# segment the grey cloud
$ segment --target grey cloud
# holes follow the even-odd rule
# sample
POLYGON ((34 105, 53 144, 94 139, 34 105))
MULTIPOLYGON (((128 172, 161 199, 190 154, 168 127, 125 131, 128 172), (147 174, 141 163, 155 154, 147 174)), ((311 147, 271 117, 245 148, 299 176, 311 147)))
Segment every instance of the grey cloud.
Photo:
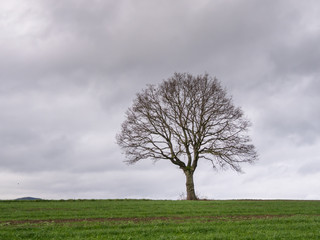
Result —
POLYGON ((319 174, 320 172, 320 159, 318 158, 316 158, 310 161, 306 161, 306 163, 301 166, 298 170, 298 171, 302 176, 312 174, 319 174))
POLYGON ((65 139, 58 139, 49 140, 45 139, 40 139, 31 143, 23 142, 11 144, 4 149, 1 153, 1 163, 3 169, 8 169, 12 171, 25 172, 36 172, 57 169, 63 170, 66 165, 70 149, 70 143, 65 139))
POLYGON ((307 75, 316 76, 318 77, 320 73, 317 63, 320 61, 320 51, 318 47, 318 43, 320 39, 320 34, 319 32, 308 34, 306 32, 302 31, 301 35, 307 35, 303 37, 299 36, 301 39, 298 40, 298 42, 288 43, 282 46, 281 45, 277 47, 272 55, 272 58, 274 62, 277 72, 284 74, 294 75, 295 74, 300 76, 307 75))
POLYGON ((298 79, 290 79, 294 81, 289 81, 282 85, 278 85, 270 96, 268 96, 269 101, 264 103, 261 107, 261 113, 264 117, 260 122, 262 128, 274 131, 276 137, 281 139, 281 138, 289 136, 296 137, 297 143, 295 144, 311 144, 319 137, 317 133, 320 131, 320 123, 314 119, 319 119, 320 115, 317 105, 319 101, 319 96, 313 90, 318 88, 315 79, 310 80, 298 79))
MULTIPOLYGON (((54 191, 62 197, 119 196, 173 198, 184 189, 183 176, 176 174, 176 169, 158 163, 154 165, 148 162, 129 167, 123 163, 124 157, 115 143, 115 137, 124 118, 124 113, 137 93, 149 83, 155 84, 172 75, 175 71, 199 74, 206 72, 218 78, 234 98, 235 104, 241 106, 253 123, 252 132, 260 153, 260 162, 248 170, 251 178, 271 188, 265 181, 279 162, 287 167, 287 175, 281 179, 280 173, 275 177, 285 185, 298 172, 306 183, 314 178, 303 177, 308 174, 301 162, 303 158, 310 158, 318 154, 319 142, 319 70, 317 66, 319 60, 319 1, 268 1, 261 3, 253 0, 235 1, 147 1, 71 1, 35 0, 31 2, 1 1, 0 23, 3 28, 0 37, 0 144, 0 173, 11 183, 0 187, 14 196, 24 193, 38 193, 44 188, 38 180, 47 174, 46 184, 51 186, 46 196, 54 196, 54 191), (22 176, 29 185, 24 189, 15 185, 16 179, 22 176), (166 182, 156 181, 159 176, 169 177, 166 182), (259 175, 267 175, 262 180, 259 175), (167 190, 166 184, 173 187, 167 190)), ((223 189, 228 189, 228 185, 238 189, 237 176, 227 173, 217 174, 203 167, 197 179, 201 184, 198 189, 206 191, 219 191, 218 196, 232 196, 223 189), (220 187, 214 186, 215 177, 222 181, 220 187)), ((250 194, 250 188, 257 188, 256 184, 249 184, 244 194, 250 194)), ((315 187, 313 181, 307 189, 315 187)), ((233 198, 244 195, 239 192, 233 198)), ((301 195, 294 196, 308 196, 306 192, 301 195)))

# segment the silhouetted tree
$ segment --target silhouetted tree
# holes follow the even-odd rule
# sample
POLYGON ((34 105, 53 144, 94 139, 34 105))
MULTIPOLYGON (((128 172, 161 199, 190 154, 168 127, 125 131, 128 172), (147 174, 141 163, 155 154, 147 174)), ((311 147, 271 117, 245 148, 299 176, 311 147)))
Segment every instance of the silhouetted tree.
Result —
POLYGON ((229 167, 236 171, 241 171, 240 164, 244 162, 253 163, 257 158, 257 154, 247 133, 250 122, 243 117, 243 111, 239 108, 234 106, 231 97, 226 96, 226 91, 222 88, 218 80, 211 78, 208 74, 195 76, 185 73, 176 73, 172 77, 158 85, 150 85, 136 96, 132 106, 126 113, 126 119, 123 123, 121 131, 117 136, 117 142, 124 151, 128 163, 132 164, 142 159, 166 160, 179 167, 184 173, 186 177, 187 200, 196 200, 193 176, 200 160, 206 160, 211 162, 213 167, 229 167))

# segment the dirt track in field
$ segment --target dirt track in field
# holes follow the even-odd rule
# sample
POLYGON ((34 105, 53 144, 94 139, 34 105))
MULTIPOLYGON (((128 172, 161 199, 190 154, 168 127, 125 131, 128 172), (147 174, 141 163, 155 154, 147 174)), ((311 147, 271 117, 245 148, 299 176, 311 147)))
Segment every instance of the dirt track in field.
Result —
POLYGON ((173 221, 182 222, 186 220, 190 220, 194 219, 206 222, 215 221, 231 221, 244 220, 261 219, 280 218, 298 216, 296 215, 247 215, 243 216, 196 216, 174 217, 176 216, 168 217, 150 217, 128 218, 86 218, 64 219, 52 219, 30 220, 18 220, 0 221, 0 225, 4 226, 5 225, 13 225, 30 224, 53 223, 63 223, 86 222, 131 222, 138 223, 142 222, 159 221, 173 221))

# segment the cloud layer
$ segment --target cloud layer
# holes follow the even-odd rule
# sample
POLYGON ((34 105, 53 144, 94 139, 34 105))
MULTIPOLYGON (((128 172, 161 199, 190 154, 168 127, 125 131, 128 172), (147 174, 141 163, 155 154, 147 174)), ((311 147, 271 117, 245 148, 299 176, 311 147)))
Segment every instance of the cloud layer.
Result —
POLYGON ((0 3, 0 122, 0 200, 28 196, 57 199, 62 198, 166 198, 177 199, 184 190, 184 177, 180 170, 166 162, 153 163, 145 161, 129 167, 123 163, 124 157, 115 142, 115 136, 136 93, 149 84, 156 84, 169 77, 175 72, 207 73, 218 78, 233 97, 235 104, 241 106, 253 125, 251 134, 260 154, 260 161, 252 166, 243 166, 246 174, 240 175, 230 171, 217 172, 209 168, 209 163, 202 162, 196 176, 196 187, 199 194, 211 198, 281 198, 320 199, 319 185, 320 169, 320 120, 320 70, 318 66, 320 61, 320 3, 316 1, 267 1, 263 3, 251 0, 235 1, 153 1, 148 0, 128 1, 72 1, 34 0, 26 2, 11 0, 0 3))

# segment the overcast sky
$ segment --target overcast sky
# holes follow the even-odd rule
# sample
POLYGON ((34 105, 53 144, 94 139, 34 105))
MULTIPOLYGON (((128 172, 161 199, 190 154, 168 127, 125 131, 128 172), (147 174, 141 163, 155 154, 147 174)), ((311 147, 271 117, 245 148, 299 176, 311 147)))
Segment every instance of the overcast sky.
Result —
POLYGON ((0 200, 29 196, 51 199, 98 198, 133 198, 178 199, 185 190, 185 178, 181 170, 166 162, 151 163, 148 159, 129 166, 124 163, 125 159, 116 143, 115 136, 120 130, 127 108, 131 106, 136 93, 142 90, 148 84, 156 84, 172 76, 174 72, 207 73, 218 78, 233 98, 235 105, 240 106, 252 123, 250 134, 259 154, 259 161, 253 165, 242 165, 245 174, 239 174, 231 170, 217 172, 211 168, 209 162, 200 162, 195 175, 196 192, 202 197, 221 199, 255 198, 262 199, 320 199, 320 2, 316 0, 271 0, 267 1, 249 0, 134 0, 68 0, 64 1, 48 0, 1 0, 0 8, 0 200))

